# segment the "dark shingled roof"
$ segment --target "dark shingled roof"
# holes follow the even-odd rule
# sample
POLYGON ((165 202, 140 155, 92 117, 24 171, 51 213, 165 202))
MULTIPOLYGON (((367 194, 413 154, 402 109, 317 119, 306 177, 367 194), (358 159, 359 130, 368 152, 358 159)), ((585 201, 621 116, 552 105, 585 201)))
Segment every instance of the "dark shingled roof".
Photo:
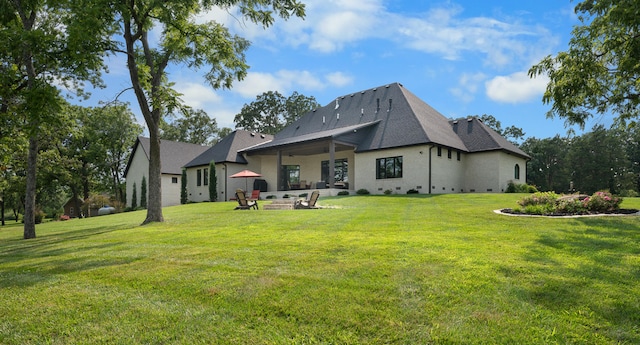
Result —
POLYGON ((251 153, 258 153, 265 150, 331 138, 337 138, 344 142, 344 137, 348 136, 358 152, 426 144, 434 144, 448 147, 466 152, 475 152, 491 150, 504 150, 528 157, 525 153, 481 123, 476 127, 480 131, 473 131, 472 135, 460 135, 454 131, 453 123, 440 113, 398 83, 394 83, 338 97, 329 104, 308 113, 276 134, 272 142, 246 150, 251 153))
POLYGON ((507 140, 487 125, 477 118, 462 118, 464 119, 452 120, 450 122, 454 131, 462 140, 465 144, 469 152, 479 152, 497 150, 503 150, 521 156, 527 159, 531 157, 515 145, 507 140))
POLYGON ((251 132, 244 130, 236 130, 224 138, 215 145, 183 166, 186 168, 190 167, 208 165, 212 160, 219 164, 224 162, 231 163, 248 164, 243 156, 237 152, 261 144, 267 143, 273 140, 273 136, 259 133, 251 132))
MULTIPOLYGON (((180 175, 182 170, 182 166, 195 157, 206 151, 210 147, 195 144, 185 143, 165 140, 161 140, 160 146, 161 172, 163 174, 167 174, 180 175)), ((127 172, 132 159, 138 147, 141 147, 148 160, 150 156, 150 139, 145 137, 138 137, 138 140, 134 146, 134 149, 130 156, 128 165, 125 171, 125 176, 127 172)))

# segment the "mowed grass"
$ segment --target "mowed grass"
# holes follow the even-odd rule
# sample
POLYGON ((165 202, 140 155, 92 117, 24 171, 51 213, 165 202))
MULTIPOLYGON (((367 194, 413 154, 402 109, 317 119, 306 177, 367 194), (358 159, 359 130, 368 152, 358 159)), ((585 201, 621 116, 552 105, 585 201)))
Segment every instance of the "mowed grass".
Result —
MULTIPOLYGON (((460 194, 450 195, 349 196, 319 199, 324 209, 287 211, 233 211, 234 203, 203 203, 164 208, 165 223, 142 226, 144 211, 38 225, 36 240, 22 240, 22 226, 10 224, 0 229, 0 344, 640 344, 640 218, 636 216, 562 219, 515 217, 493 214, 494 209, 513 207, 522 194, 460 194)), ((640 199, 626 199, 623 208, 640 208, 640 199)))

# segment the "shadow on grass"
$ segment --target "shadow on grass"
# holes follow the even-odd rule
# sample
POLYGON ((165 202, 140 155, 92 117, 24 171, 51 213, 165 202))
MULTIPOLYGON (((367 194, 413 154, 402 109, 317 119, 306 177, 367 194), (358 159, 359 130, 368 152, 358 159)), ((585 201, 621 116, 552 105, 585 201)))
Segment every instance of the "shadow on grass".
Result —
POLYGON ((522 290, 521 298, 527 302, 540 305, 546 309, 556 312, 566 313, 566 317, 578 320, 585 317, 581 312, 586 312, 590 323, 594 325, 603 324, 602 329, 598 331, 619 342, 630 343, 640 343, 640 334, 636 327, 640 322, 640 306, 637 302, 636 296, 640 290, 637 286, 640 276, 640 265, 637 260, 629 260, 640 255, 640 228, 636 216, 632 218, 580 218, 559 228, 542 232, 536 243, 524 257, 527 261, 532 263, 531 270, 520 276, 518 271, 512 274, 520 283, 522 290))
POLYGON ((41 235, 34 239, 27 240, 19 239, 11 239, 0 243, 0 288, 11 287, 24 287, 57 279, 61 275, 103 267, 127 264, 138 259, 134 258, 112 257, 103 254, 114 247, 123 244, 118 242, 91 244, 90 239, 103 234, 122 229, 122 225, 115 225, 91 227, 75 230, 51 232, 41 235), (77 241, 84 241, 80 246, 77 241))

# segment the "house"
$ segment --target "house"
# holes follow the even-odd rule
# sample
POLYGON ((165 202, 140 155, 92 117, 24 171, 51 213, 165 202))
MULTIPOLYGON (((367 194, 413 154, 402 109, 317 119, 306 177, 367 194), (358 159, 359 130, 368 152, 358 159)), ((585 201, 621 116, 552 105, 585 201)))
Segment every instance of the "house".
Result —
POLYGON ((82 208, 84 205, 84 201, 81 199, 72 197, 63 205, 64 214, 70 218, 80 218, 84 217, 82 208))
MULTIPOLYGON (((180 196, 182 173, 182 167, 190 161, 207 150, 210 147, 193 144, 164 140, 161 140, 160 148, 161 162, 161 184, 162 206, 180 205, 180 196)), ((148 184, 149 161, 150 153, 150 138, 138 137, 133 147, 127 166, 125 170, 127 206, 132 206, 133 186, 135 182, 136 188, 137 205, 140 205, 141 188, 143 176, 148 184)))
POLYGON ((90 205, 80 198, 76 198, 72 197, 63 205, 64 214, 70 218, 76 218, 93 217, 99 215, 99 208, 94 205, 90 205))
POLYGON ((405 193, 410 190, 426 193, 503 192, 509 182, 525 183, 526 165, 529 156, 476 118, 452 120, 448 119, 398 83, 394 83, 338 97, 326 106, 313 110, 278 133, 269 142, 241 150, 247 162, 262 174, 271 192, 287 191, 293 189, 328 188, 324 193, 333 194, 341 188, 353 190, 366 189, 372 193, 405 193))
POLYGON ((187 182, 188 200, 198 202, 210 200, 209 191, 209 169, 209 163, 214 160, 216 169, 218 200, 225 201, 231 198, 237 188, 245 189, 247 185, 253 186, 255 179, 248 181, 228 177, 244 169, 253 170, 259 172, 261 168, 261 159, 253 159, 249 161, 239 151, 272 141, 274 136, 241 130, 236 130, 215 145, 184 165, 187 173, 187 182))

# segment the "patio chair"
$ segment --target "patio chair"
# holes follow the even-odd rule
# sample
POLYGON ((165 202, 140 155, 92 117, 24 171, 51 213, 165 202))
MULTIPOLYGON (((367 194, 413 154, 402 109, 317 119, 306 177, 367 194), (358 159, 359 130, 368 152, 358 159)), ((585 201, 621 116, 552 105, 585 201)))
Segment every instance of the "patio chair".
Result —
POLYGON ((295 209, 313 209, 318 208, 315 206, 319 196, 319 191, 316 190, 312 192, 312 193, 308 200, 297 200, 294 205, 295 209))
POLYGON ((236 210, 241 209, 245 209, 247 210, 253 208, 257 210, 258 209, 259 209, 257 200, 248 200, 246 197, 245 192, 241 189, 237 189, 235 194, 239 205, 234 209, 236 210))
POLYGON ((252 192, 251 197, 248 199, 251 201, 259 200, 260 196, 260 190, 255 190, 255 188, 252 192))

